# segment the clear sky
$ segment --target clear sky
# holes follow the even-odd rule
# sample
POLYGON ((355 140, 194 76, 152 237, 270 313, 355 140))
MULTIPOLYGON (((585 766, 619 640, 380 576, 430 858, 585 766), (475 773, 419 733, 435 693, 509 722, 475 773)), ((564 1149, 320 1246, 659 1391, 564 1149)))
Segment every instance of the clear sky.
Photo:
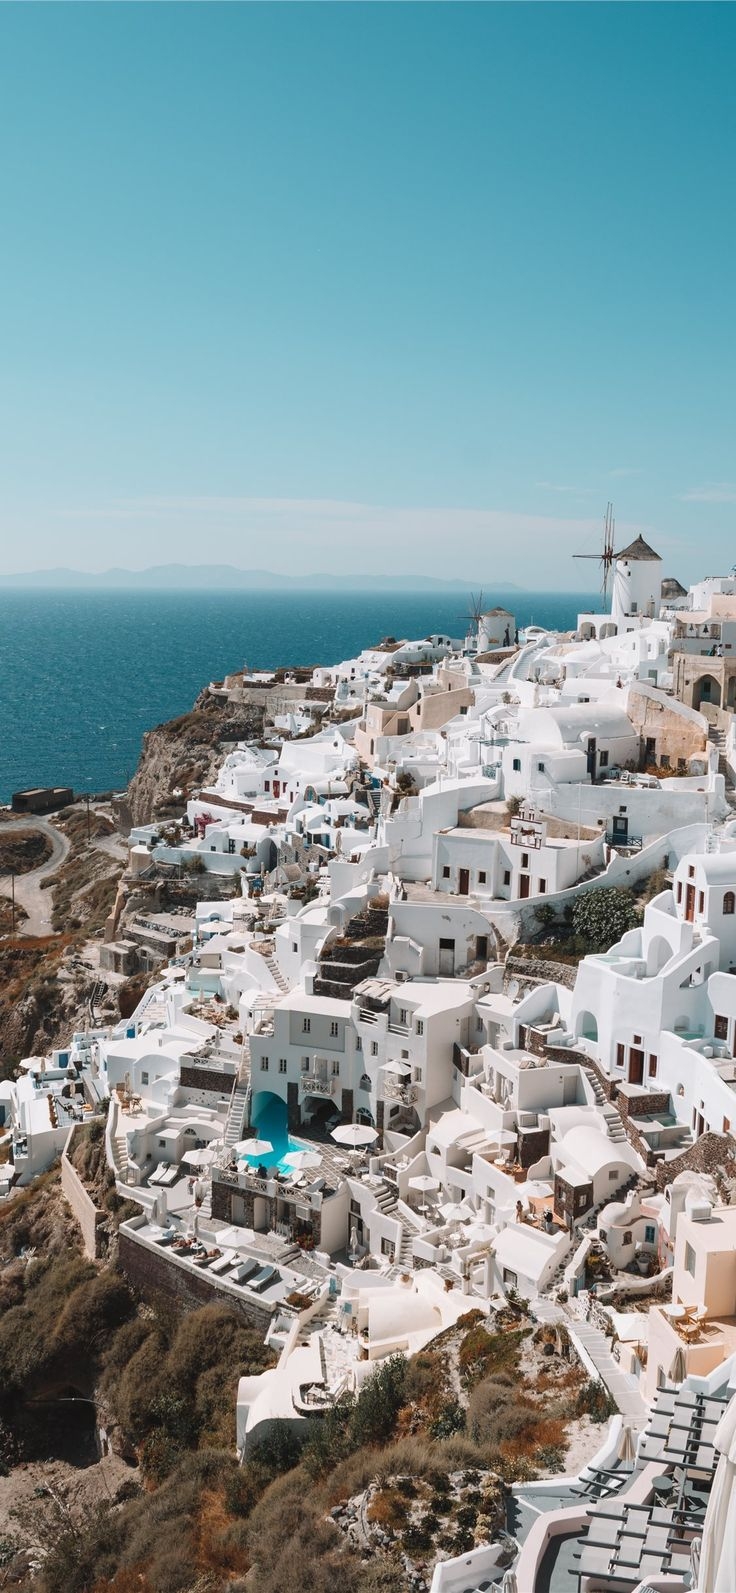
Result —
POLYGON ((730 567, 736 559, 736 385, 735 7, 730 5, 37 5, 0 6, 0 525, 5 569, 219 561, 291 571, 381 568, 575 589, 594 584, 594 565, 572 565, 571 551, 595 547, 607 497, 613 498, 622 537, 643 529, 681 579, 730 567))

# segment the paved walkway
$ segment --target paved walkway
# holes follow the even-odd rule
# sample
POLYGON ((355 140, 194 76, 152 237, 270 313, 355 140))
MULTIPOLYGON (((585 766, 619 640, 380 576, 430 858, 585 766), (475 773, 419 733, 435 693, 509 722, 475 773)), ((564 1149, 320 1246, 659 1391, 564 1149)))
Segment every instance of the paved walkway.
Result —
MULTIPOLYGON (((69 839, 47 819, 40 816, 25 816, 12 820, 0 820, 0 828, 17 831, 38 830, 49 838, 52 846, 51 857, 39 867, 15 878, 15 902, 24 909, 27 916, 17 928, 17 934, 25 936, 44 937, 52 935, 53 892, 49 889, 42 889, 42 882, 57 871, 69 853, 70 845, 69 839)), ((12 882, 8 875, 0 878, 0 894, 10 898, 12 894, 12 882)))
POLYGON ((584 1349, 622 1414, 643 1421, 647 1414, 647 1408, 633 1376, 622 1371, 619 1364, 611 1354, 608 1340, 602 1332, 587 1322, 568 1319, 568 1326, 572 1340, 584 1349))

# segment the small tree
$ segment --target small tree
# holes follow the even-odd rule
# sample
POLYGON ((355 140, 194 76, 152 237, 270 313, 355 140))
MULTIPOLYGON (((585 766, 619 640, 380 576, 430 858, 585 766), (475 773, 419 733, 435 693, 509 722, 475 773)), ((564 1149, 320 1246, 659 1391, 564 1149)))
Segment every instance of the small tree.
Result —
POLYGON ((587 951, 594 952, 606 951, 623 937, 626 932, 638 924, 640 917, 630 890, 623 888, 606 887, 581 894, 574 903, 572 911, 572 922, 575 935, 587 951))

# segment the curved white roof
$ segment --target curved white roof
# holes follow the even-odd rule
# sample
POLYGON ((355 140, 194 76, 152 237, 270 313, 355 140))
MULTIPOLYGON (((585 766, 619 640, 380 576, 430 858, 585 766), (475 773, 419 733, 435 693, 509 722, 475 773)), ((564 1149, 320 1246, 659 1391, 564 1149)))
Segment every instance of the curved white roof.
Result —
POLYGON ((584 1126, 571 1129, 563 1138, 560 1148, 565 1158, 576 1163, 582 1170, 592 1176, 611 1163, 622 1162, 631 1166, 636 1165, 636 1155, 628 1144, 620 1143, 615 1144, 604 1134, 595 1128, 584 1126))

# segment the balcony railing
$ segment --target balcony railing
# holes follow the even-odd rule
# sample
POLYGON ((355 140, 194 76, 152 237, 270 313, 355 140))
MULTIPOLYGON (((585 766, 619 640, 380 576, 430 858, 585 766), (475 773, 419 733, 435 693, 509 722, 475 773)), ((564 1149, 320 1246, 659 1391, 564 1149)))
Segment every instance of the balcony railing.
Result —
POLYGON ((410 1084, 402 1085, 393 1080, 386 1079, 383 1086, 383 1095, 385 1099, 400 1102, 406 1105, 413 1105, 417 1103, 419 1092, 417 1086, 410 1084))
POLYGON ((299 1080, 301 1094, 310 1094, 330 1098, 334 1096, 339 1086, 339 1080, 338 1076, 328 1077, 311 1073, 302 1073, 299 1080))

